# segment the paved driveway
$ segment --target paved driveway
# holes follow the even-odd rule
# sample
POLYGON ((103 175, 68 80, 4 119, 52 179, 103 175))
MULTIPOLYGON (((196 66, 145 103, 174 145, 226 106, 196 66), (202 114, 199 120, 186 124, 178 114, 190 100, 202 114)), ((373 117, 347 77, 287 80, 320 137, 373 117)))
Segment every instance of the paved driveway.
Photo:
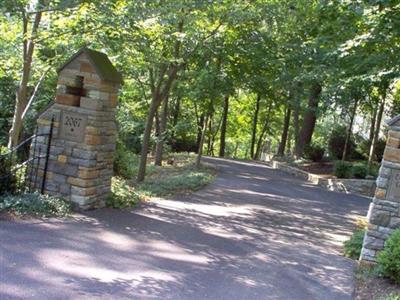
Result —
POLYGON ((0 299, 231 299, 351 299, 353 288, 352 274, 353 263, 340 255, 342 243, 350 233, 355 217, 366 214, 369 202, 366 198, 325 191, 259 164, 216 159, 206 159, 218 166, 219 174, 214 183, 190 196, 182 196, 164 200, 157 200, 131 211, 122 211, 107 209, 92 211, 67 220, 10 222, 0 221, 0 299))

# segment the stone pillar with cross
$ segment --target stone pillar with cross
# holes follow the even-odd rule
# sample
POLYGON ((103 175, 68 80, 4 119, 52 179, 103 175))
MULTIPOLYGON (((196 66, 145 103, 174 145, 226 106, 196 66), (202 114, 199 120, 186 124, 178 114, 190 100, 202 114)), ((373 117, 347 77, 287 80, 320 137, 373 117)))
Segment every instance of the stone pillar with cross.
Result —
MULTIPOLYGON (((58 76, 56 98, 38 118, 38 133, 47 132, 53 117, 55 121, 53 138, 51 142, 45 193, 62 197, 72 202, 77 209, 89 209, 104 206, 106 198, 110 195, 111 178, 113 174, 113 158, 116 145, 116 134, 115 111, 118 98, 118 91, 123 79, 105 54, 85 48, 71 57, 58 71, 58 76)), ((35 144, 37 148, 41 146, 42 141, 39 135, 35 144)), ((43 176, 43 169, 39 176, 43 176)))
POLYGON ((368 214, 368 228, 364 240, 360 260, 365 261, 375 262, 379 251, 383 249, 386 240, 394 230, 400 227, 400 115, 387 122, 389 129, 387 143, 384 154, 382 163, 377 181, 377 187, 373 201, 370 206, 368 214))

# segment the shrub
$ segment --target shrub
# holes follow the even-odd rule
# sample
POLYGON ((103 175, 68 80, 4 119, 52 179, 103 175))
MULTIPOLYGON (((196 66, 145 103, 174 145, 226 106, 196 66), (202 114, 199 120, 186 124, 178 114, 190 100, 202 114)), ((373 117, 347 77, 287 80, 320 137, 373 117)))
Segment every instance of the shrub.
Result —
MULTIPOLYGON (((343 126, 338 126, 333 129, 329 138, 328 145, 329 152, 331 156, 335 159, 342 159, 343 152, 346 140, 347 127, 343 126)), ((348 157, 352 157, 354 156, 355 146, 354 138, 355 137, 351 136, 348 146, 347 153, 348 157)))
POLYGON ((115 208, 120 208, 131 207, 135 205, 139 202, 139 197, 135 191, 133 187, 129 186, 125 180, 117 177, 112 178, 111 190, 112 194, 107 198, 106 202, 107 206, 115 208))
POLYGON ((397 283, 400 283, 400 229, 396 229, 392 234, 387 240, 385 244, 384 250, 381 251, 378 255, 377 260, 379 267, 380 271, 382 275, 391 279, 397 283))
POLYGON ((16 195, 6 195, 0 198, 0 211, 9 211, 18 215, 27 215, 42 216, 46 217, 51 216, 64 216, 70 213, 71 209, 70 204, 63 199, 47 195, 43 195, 38 193, 24 193, 16 195))
POLYGON ((342 161, 336 161, 334 165, 334 175, 339 178, 351 178, 352 174, 352 167, 351 163, 342 161))
POLYGON ((8 152, 7 148, 3 147, 0 147, 0 195, 12 191, 16 184, 16 179, 15 175, 11 172, 12 167, 12 163, 10 159, 10 156, 6 154, 8 152))
POLYGON ((386 140, 381 138, 377 141, 375 151, 375 157, 378 162, 381 162, 383 158, 383 155, 385 150, 386 144, 386 140))
POLYGON ((368 172, 368 168, 366 164, 364 163, 357 163, 353 165, 352 172, 353 176, 358 179, 365 179, 365 176, 366 178, 368 172))
POLYGON ((313 144, 311 144, 305 147, 304 154, 305 158, 309 159, 315 162, 320 162, 323 158, 325 153, 325 149, 321 146, 313 144))
POLYGON ((344 243, 344 252, 345 256, 355 260, 357 260, 360 256, 362 248, 365 231, 364 229, 359 229, 353 233, 349 240, 344 243))

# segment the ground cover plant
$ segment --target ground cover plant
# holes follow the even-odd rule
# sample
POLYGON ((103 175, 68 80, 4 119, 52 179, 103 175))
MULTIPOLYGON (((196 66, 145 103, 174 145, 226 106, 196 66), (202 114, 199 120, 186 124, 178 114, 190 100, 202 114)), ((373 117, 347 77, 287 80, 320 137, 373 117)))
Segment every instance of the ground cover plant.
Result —
MULTIPOLYGON (((170 154, 168 159, 160 166, 154 166, 148 169, 150 173, 143 182, 137 182, 135 178, 135 173, 131 172, 131 177, 124 178, 117 176, 112 179, 112 194, 107 201, 108 206, 116 208, 130 207, 134 206, 140 202, 155 197, 163 197, 173 195, 179 193, 183 193, 192 192, 199 189, 212 181, 216 172, 205 164, 199 168, 195 167, 195 155, 188 153, 176 153, 170 154)), ((137 170, 137 167, 131 166, 130 168, 137 170)))
POLYGON ((47 195, 43 195, 38 193, 22 193, 14 195, 8 194, 4 194, 0 196, 0 212, 5 213, 10 213, 19 217, 23 216, 42 217, 63 217, 68 215, 71 211, 71 205, 63 199, 47 195))

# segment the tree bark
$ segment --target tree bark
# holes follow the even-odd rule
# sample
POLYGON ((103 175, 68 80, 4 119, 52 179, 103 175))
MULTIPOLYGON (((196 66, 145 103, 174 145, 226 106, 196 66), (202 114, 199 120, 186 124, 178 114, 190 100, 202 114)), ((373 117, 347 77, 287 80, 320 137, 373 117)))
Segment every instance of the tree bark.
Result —
POLYGON ((196 142, 197 148, 197 154, 200 148, 200 144, 202 135, 202 129, 204 125, 205 119, 204 113, 202 114, 201 114, 199 119, 198 122, 198 129, 196 142))
POLYGON ((163 79, 165 72, 164 70, 160 70, 159 79, 157 86, 152 87, 152 99, 146 121, 142 144, 141 154, 137 179, 138 182, 142 182, 145 178, 147 159, 149 149, 150 139, 153 122, 154 117, 157 110, 163 99, 168 96, 172 84, 176 78, 179 69, 177 65, 172 65, 169 67, 167 79, 163 79))
POLYGON ((269 105, 265 121, 257 142, 256 152, 255 156, 255 160, 259 159, 263 140, 264 140, 264 137, 267 131, 270 120, 272 108, 273 107, 272 100, 269 105))
POLYGON ((290 123, 290 119, 291 117, 292 111, 290 107, 287 107, 284 118, 284 124, 282 132, 281 139, 278 150, 277 155, 280 156, 284 156, 287 142, 288 135, 290 123))
POLYGON ((166 136, 167 128, 168 110, 168 106, 169 98, 168 96, 163 100, 162 107, 160 125, 160 130, 159 135, 157 139, 155 157, 155 165, 160 166, 162 165, 163 149, 166 136))
POLYGON ((359 99, 356 96, 353 109, 351 115, 350 119, 350 123, 347 131, 345 143, 342 156, 342 161, 344 161, 347 159, 348 145, 349 147, 350 137, 351 139, 353 125, 357 110, 358 104, 359 99))
POLYGON ((224 104, 222 120, 221 131, 220 138, 220 142, 219 157, 224 157, 225 155, 226 136, 227 122, 229 107, 229 95, 226 95, 224 99, 224 104))
POLYGON ((370 150, 370 146, 371 147, 375 132, 376 121, 378 112, 378 109, 373 109, 372 116, 371 115, 371 120, 369 136, 369 148, 370 150))
POLYGON ((203 125, 201 129, 201 136, 200 140, 199 147, 196 159, 196 168, 200 168, 201 163, 201 159, 202 155, 204 142, 208 124, 209 122, 209 117, 208 114, 203 123, 203 125))
POLYGON ((250 155, 252 159, 254 159, 255 155, 254 151, 257 131, 258 115, 259 113, 260 102, 261 98, 259 94, 257 94, 255 110, 253 118, 252 131, 251 141, 250 150, 250 155))
POLYGON ((311 88, 308 102, 308 106, 307 110, 304 115, 302 126, 299 135, 299 139, 295 149, 295 158, 301 158, 303 154, 305 147, 310 144, 314 130, 317 118, 317 112, 319 101, 319 97, 323 87, 318 83, 314 83, 311 88))
POLYGON ((370 150, 368 162, 368 171, 369 171, 372 164, 372 162, 374 158, 376 148, 376 144, 379 138, 379 134, 384 111, 384 108, 386 100, 386 94, 385 94, 381 101, 378 112, 375 129, 374 130, 374 134, 372 142, 370 148, 370 150))
MULTIPOLYGON (((27 35, 28 21, 27 17, 25 13, 23 13, 23 35, 24 39, 23 44, 23 65, 22 74, 19 86, 16 93, 16 97, 14 113, 11 128, 9 132, 9 136, 8 147, 10 149, 18 144, 23 124, 23 120, 22 116, 24 113, 28 100, 28 94, 27 89, 32 67, 32 59, 35 45, 34 41, 41 21, 42 14, 41 10, 35 13, 35 17, 33 23, 31 32, 31 36, 27 39, 27 35)), ((40 8, 43 2, 38 0, 37 7, 40 8)))

